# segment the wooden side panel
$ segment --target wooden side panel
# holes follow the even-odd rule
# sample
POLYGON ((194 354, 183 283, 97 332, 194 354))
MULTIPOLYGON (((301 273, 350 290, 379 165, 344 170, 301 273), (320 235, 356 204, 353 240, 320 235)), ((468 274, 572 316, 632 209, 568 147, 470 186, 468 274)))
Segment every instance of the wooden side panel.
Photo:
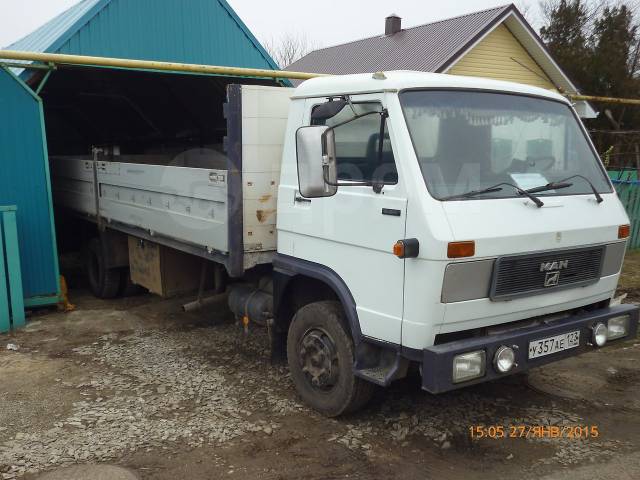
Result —
POLYGON ((130 273, 132 282, 146 288, 151 292, 162 296, 162 281, 160 255, 160 246, 154 243, 142 241, 134 237, 129 237, 129 257, 130 273))
POLYGON ((200 271, 203 260, 198 257, 150 242, 142 240, 129 236, 129 257, 130 271, 132 282, 146 288, 151 292, 166 298, 197 290, 199 285, 200 271))
POLYGON ((163 297, 171 297, 182 294, 196 291, 199 286, 200 274, 202 265, 205 260, 167 247, 161 246, 161 265, 163 297))
POLYGON ((243 239, 245 252, 272 251, 276 249, 276 203, 280 172, 280 167, 291 94, 294 89, 246 85, 242 87, 242 168, 243 190, 243 239))
POLYGON ((462 58, 449 69, 446 73, 458 75, 482 77, 515 82, 550 89, 557 89, 553 83, 503 23, 490 33, 462 58))

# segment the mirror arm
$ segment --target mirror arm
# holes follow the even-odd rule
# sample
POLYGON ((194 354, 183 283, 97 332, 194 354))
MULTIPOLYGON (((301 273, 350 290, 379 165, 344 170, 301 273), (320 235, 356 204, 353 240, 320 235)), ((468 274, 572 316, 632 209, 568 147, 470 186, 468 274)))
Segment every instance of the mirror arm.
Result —
POLYGON ((354 116, 356 116, 358 115, 353 104, 350 96, 349 95, 345 95, 344 98, 348 103, 352 111, 354 116))
POLYGON ((352 122, 360 118, 374 114, 382 115, 385 111, 370 111, 372 112, 368 112, 361 114, 355 115, 355 116, 344 121, 327 128, 327 130, 323 133, 323 137, 326 137, 327 132, 331 130, 335 130, 336 128, 352 122))

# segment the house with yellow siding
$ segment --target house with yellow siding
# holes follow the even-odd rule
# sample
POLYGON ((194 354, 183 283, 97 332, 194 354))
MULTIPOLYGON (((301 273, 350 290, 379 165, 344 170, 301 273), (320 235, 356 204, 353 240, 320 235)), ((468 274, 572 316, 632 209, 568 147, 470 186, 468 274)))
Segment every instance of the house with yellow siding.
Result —
MULTIPOLYGON (((286 70, 332 74, 345 74, 395 70, 412 70, 489 78, 521 83, 569 94, 579 94, 578 89, 554 60, 538 35, 514 5, 510 4, 418 26, 403 28, 401 18, 393 14, 386 18, 384 34, 314 51, 288 66, 286 70)), ((587 102, 579 102, 574 106, 582 118, 594 118, 597 114, 587 102)))

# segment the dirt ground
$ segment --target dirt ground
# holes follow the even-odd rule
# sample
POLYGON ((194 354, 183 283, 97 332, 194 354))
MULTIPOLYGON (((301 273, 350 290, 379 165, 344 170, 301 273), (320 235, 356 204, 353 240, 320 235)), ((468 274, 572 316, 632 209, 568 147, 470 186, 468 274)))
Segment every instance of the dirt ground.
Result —
MULTIPOLYGON (((419 376, 413 375, 379 392, 363 412, 336 420, 327 420, 299 403, 285 366, 269 364, 267 331, 252 326, 247 336, 222 304, 197 313, 182 313, 179 306, 188 299, 163 300, 147 294, 108 302, 93 299, 78 281, 70 296, 78 308, 70 313, 51 312, 32 316, 26 330, 0 338, 0 477, 35 479, 39 473, 74 464, 109 463, 129 468, 142 479, 194 479, 233 478, 290 479, 377 478, 434 479, 501 478, 514 474, 523 479, 640 479, 640 340, 626 342, 536 370, 527 377, 520 376, 437 396, 421 392, 419 376), (519 427, 558 427, 563 437, 521 438, 519 427), (508 438, 471 438, 473 426, 503 426, 508 438), (6 350, 6 344, 15 344, 19 350, 6 350), (587 427, 580 436, 574 427, 587 427)), ((632 300, 640 300, 638 276, 640 255, 631 255, 620 287, 632 300)))

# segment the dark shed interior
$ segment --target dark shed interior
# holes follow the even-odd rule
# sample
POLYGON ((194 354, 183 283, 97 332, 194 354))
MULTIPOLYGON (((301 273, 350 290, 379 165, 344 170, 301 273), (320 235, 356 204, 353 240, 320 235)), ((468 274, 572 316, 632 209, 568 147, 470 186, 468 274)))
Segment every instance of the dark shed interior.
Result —
POLYGON ((117 147, 122 155, 139 155, 144 154, 173 155, 185 149, 221 145, 226 134, 226 123, 223 112, 227 85, 234 83, 276 85, 274 80, 262 79, 165 73, 99 68, 63 68, 53 72, 41 93, 43 99, 49 152, 50 156, 90 155, 93 147, 117 147))

